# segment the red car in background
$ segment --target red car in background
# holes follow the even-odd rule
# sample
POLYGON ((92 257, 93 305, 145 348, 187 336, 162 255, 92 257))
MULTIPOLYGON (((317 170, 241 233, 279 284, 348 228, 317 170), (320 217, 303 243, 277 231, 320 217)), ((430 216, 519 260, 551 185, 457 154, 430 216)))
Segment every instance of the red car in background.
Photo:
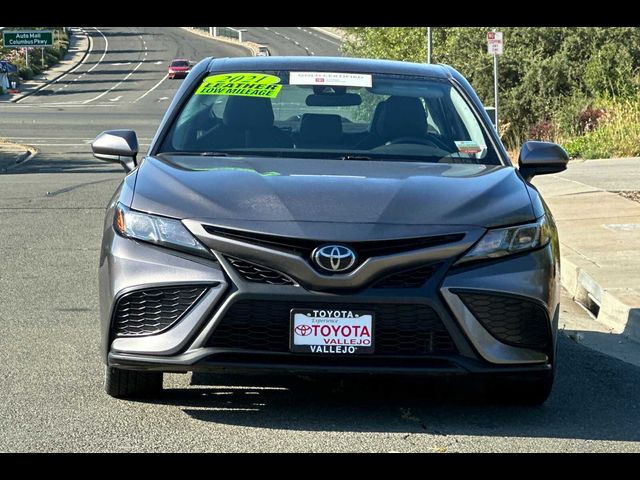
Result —
POLYGON ((168 79, 179 78, 185 78, 190 70, 190 64, 189 60, 185 59, 174 59, 170 64, 168 68, 168 79))

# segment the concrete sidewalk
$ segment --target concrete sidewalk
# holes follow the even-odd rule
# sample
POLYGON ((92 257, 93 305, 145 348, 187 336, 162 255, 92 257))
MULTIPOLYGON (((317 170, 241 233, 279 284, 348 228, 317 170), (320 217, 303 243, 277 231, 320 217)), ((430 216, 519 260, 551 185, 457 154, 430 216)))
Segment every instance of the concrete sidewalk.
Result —
POLYGON ((36 154, 37 150, 33 147, 19 144, 5 142, 0 138, 0 174, 9 171, 18 165, 26 161, 36 154))
MULTIPOLYGON (((19 85, 19 93, 0 95, 0 103, 5 102, 16 102, 42 89, 48 85, 56 81, 78 66, 85 58, 89 51, 90 42, 87 34, 77 30, 70 35, 69 49, 64 59, 54 66, 45 71, 31 80, 25 81, 19 85)), ((32 60, 37 61, 37 58, 32 60)))
POLYGON ((640 158, 628 159, 571 161, 567 171, 556 175, 535 177, 532 183, 539 189, 552 211, 558 226, 561 246, 562 284, 577 301, 586 306, 611 333, 620 333, 640 342, 640 203, 624 197, 619 192, 640 191, 640 158))

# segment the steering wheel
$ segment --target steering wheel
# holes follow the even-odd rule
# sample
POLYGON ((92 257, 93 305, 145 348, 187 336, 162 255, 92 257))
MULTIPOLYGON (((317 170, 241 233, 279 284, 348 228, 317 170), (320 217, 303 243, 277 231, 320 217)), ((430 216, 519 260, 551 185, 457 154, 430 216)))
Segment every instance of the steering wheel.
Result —
POLYGON ((399 137, 386 142, 386 145, 391 145, 404 143, 424 145, 429 146, 433 146, 437 148, 445 151, 450 152, 451 150, 450 146, 446 145, 446 143, 436 138, 429 138, 413 136, 405 136, 403 137, 399 137))

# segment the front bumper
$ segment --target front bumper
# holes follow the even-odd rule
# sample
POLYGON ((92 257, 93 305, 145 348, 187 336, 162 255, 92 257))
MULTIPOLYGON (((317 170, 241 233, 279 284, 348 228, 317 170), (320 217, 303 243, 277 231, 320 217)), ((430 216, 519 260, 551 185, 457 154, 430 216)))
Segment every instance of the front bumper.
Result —
POLYGON ((452 261, 442 262, 434 275, 421 288, 391 289, 366 288, 346 294, 310 291, 298 285, 270 285, 246 281, 222 255, 216 261, 199 258, 117 236, 110 228, 105 233, 99 273, 101 309, 103 359, 108 365, 127 369, 175 372, 198 371, 250 372, 261 371, 284 371, 292 373, 368 373, 424 375, 444 375, 533 372, 550 371, 554 358, 558 313, 558 270, 557 257, 551 245, 539 250, 504 259, 452 268, 452 261), (433 310, 442 322, 455 346, 455 352, 417 356, 386 355, 332 356, 237 348, 218 348, 212 341, 221 322, 232 306, 241 301, 261 301, 312 302, 322 305, 358 304, 363 306, 384 304, 425 306, 433 310), (122 295, 142 289, 177 285, 198 285, 207 287, 206 293, 170 328, 158 334, 117 338, 113 332, 114 309, 122 295), (460 292, 486 292, 525 299, 544 311, 548 322, 549 342, 545 348, 525 348, 501 342, 484 327, 461 299, 460 292))

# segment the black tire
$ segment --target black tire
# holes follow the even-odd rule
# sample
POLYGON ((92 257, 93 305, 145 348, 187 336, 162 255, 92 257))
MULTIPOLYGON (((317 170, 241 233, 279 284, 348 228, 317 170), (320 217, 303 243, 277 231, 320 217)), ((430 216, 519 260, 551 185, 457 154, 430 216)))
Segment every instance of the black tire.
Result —
POLYGON ((524 375, 520 377, 508 377, 495 379, 491 384, 490 399, 496 403, 510 405, 526 405, 531 406, 542 405, 548 398, 552 390, 554 379, 553 371, 546 374, 528 375, 524 375))
POLYGON ((163 372, 151 372, 143 371, 125 370, 112 367, 106 367, 105 380, 105 390, 107 394, 115 398, 148 398, 160 395, 162 391, 163 383, 163 372))

